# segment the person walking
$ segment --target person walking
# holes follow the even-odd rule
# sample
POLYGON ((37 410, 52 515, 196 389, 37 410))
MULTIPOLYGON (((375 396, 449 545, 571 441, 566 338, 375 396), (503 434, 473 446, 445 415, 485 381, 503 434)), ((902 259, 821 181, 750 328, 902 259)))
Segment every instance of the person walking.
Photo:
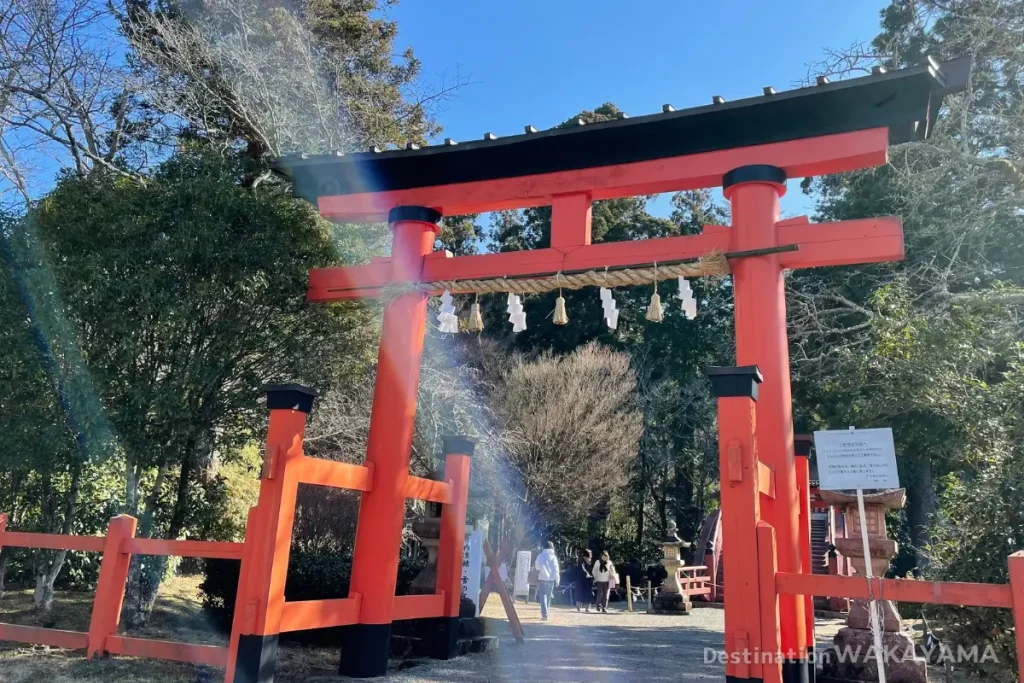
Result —
POLYGON ((591 550, 586 549, 580 554, 580 559, 577 565, 574 569, 573 584, 574 601, 578 613, 583 606, 588 614, 593 603, 593 590, 594 584, 591 570, 593 559, 591 550))
POLYGON ((603 551, 599 560, 593 564, 592 574, 596 591, 596 602, 598 610, 607 614, 607 608, 610 586, 615 575, 615 568, 607 551, 603 551))
POLYGON ((537 593, 540 604, 542 620, 548 620, 548 611, 554 588, 560 581, 560 569, 558 560, 555 554, 553 542, 548 541, 544 550, 540 553, 535 562, 535 568, 538 573, 537 578, 538 586, 537 593))

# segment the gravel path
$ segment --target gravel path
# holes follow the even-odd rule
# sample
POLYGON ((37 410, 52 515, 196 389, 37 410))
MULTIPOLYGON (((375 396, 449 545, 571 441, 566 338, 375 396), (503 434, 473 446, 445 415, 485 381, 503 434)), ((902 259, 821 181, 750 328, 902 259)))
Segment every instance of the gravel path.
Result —
MULTIPOLYGON (((525 645, 516 645, 506 625, 498 650, 448 661, 429 662, 390 676, 389 680, 411 683, 469 683, 519 681, 538 683, 589 681, 643 681, 651 683, 686 680, 723 679, 722 664, 704 662, 704 648, 721 649, 724 626, 722 609, 696 608, 690 615, 680 616, 649 615, 643 612, 628 613, 621 608, 610 608, 607 614, 583 613, 561 606, 552 608, 549 622, 540 621, 538 605, 520 603, 516 606, 526 634, 525 645)), ((505 618, 499 602, 495 597, 488 605, 484 616, 505 618)))

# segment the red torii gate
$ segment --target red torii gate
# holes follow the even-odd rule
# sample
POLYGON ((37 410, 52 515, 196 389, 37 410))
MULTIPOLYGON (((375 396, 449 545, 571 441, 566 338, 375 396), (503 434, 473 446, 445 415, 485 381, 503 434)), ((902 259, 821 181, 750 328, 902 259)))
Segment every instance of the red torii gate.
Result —
MULTIPOLYGON (((733 261, 737 365, 758 367, 763 376, 754 424, 753 402, 721 417, 724 546, 745 547, 758 558, 752 565, 770 561, 750 543, 762 538, 760 524, 775 531, 779 572, 809 574, 809 536, 802 530, 794 452, 783 270, 897 260, 904 256, 900 218, 878 218, 814 225, 804 217, 780 221, 779 201, 787 178, 836 173, 885 164, 888 144, 925 137, 944 94, 964 89, 970 62, 962 59, 832 83, 820 78, 816 86, 778 94, 769 87, 760 97, 675 112, 668 104, 662 114, 542 132, 528 126, 524 135, 421 148, 279 159, 273 167, 293 180, 296 195, 317 201, 322 216, 341 223, 388 220, 393 233, 392 255, 363 266, 317 269, 310 272, 308 299, 319 302, 374 297, 386 286, 433 281, 528 276, 693 259, 717 250, 747 254, 733 261), (732 226, 706 226, 700 235, 591 245, 591 205, 594 200, 720 186, 732 208, 732 226), (531 251, 454 257, 433 248, 441 216, 551 204, 551 246, 531 251), (742 501, 726 494, 743 476, 744 467, 756 467, 757 495, 742 501), (760 455, 752 453, 755 435, 760 455)), ((374 484, 362 493, 350 591, 359 596, 357 617, 343 644, 342 673, 366 678, 386 672, 405 499, 428 294, 411 289, 386 303, 366 459, 374 484)), ((778 611, 756 587, 757 574, 727 571, 726 650, 729 655, 754 649, 783 656, 778 666, 727 664, 727 680, 807 681, 807 651, 814 646, 810 596, 771 595, 778 611), (780 641, 769 645, 772 623, 780 641)), ((736 369, 749 394, 755 370, 736 369)))

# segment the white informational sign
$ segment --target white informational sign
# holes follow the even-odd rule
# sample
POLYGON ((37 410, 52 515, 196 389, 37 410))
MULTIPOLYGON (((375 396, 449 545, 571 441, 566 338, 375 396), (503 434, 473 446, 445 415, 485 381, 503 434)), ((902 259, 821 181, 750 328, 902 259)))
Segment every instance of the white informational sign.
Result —
MULTIPOLYGON (((892 428, 858 429, 851 427, 846 430, 824 431, 815 432, 814 439, 818 465, 819 485, 822 490, 856 490, 865 564, 865 578, 870 579, 872 575, 871 558, 863 489, 888 489, 899 488, 899 483, 892 428)), ((884 650, 879 620, 874 599, 870 599, 868 605, 875 650, 879 683, 887 683, 883 655, 884 650)))
POLYGON ((473 602, 476 607, 476 616, 479 616, 479 600, 481 588, 481 577, 483 530, 477 530, 466 534, 464 542, 464 549, 462 575, 462 594, 473 602))
POLYGON ((528 551, 517 551, 516 560, 513 597, 524 596, 529 597, 529 574, 532 568, 532 552, 528 551))
POLYGON ((817 459, 820 488, 826 490, 885 489, 900 488, 893 437, 891 428, 861 429, 851 428, 846 430, 818 431, 813 435, 817 459))

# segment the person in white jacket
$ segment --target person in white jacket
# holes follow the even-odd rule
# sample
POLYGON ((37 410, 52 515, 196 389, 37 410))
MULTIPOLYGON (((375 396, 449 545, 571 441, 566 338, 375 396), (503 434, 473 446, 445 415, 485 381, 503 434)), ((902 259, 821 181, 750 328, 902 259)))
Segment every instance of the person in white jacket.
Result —
POLYGON ((593 566, 592 574, 596 591, 596 597, 597 607, 599 611, 606 613, 610 587, 613 582, 617 582, 617 574, 614 566, 607 551, 603 551, 599 559, 593 566))
POLYGON ((535 568, 538 572, 538 586, 537 593, 540 603, 542 620, 548 620, 548 611, 554 588, 560 581, 560 569, 558 560, 555 554, 553 542, 549 541, 544 549, 538 556, 535 562, 535 568))

